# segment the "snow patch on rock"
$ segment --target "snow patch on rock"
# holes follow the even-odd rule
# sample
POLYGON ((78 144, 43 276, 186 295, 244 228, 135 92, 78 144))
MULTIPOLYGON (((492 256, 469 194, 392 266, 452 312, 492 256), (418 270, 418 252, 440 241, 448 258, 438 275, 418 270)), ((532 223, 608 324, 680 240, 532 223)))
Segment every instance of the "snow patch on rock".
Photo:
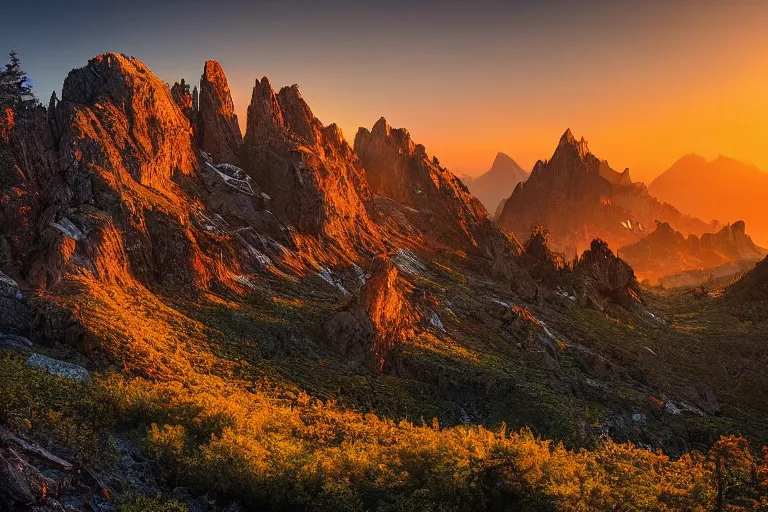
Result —
POLYGON ((392 259, 398 269, 404 272, 414 275, 421 275, 428 269, 411 251, 404 249, 399 249, 392 259))
POLYGON ((51 223, 51 226, 63 233, 64 235, 73 240, 78 241, 84 239, 85 235, 72 221, 65 217, 62 217, 59 221, 51 223))
POLYGON ((317 275, 329 284, 335 287, 341 291, 343 295, 348 295, 349 293, 346 289, 338 280, 334 275, 332 271, 326 267, 320 269, 317 275))
POLYGON ((90 381, 90 373, 83 367, 48 357, 34 352, 27 361, 27 365, 43 369, 56 376, 70 380, 80 382, 90 381))
POLYGON ((435 328, 442 332, 446 332, 444 326, 439 316, 435 311, 431 310, 429 318, 430 325, 435 328))

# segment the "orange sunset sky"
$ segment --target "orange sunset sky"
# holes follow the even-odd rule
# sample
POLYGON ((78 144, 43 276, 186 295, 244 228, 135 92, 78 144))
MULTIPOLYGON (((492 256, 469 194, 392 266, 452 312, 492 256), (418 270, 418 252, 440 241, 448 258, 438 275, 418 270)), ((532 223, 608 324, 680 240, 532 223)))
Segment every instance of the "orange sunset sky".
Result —
POLYGON ((589 140, 592 151, 620 171, 629 166, 634 179, 649 181, 686 153, 698 153, 710 159, 722 154, 746 161, 768 171, 768 1, 611 2, 596 0, 577 2, 546 0, 530 5, 526 2, 408 2, 393 0, 383 7, 355 2, 169 2, 167 6, 144 1, 112 6, 86 1, 71 5, 33 1, 23 6, 25 16, 39 9, 42 22, 20 34, 12 27, 0 34, 0 50, 17 49, 40 97, 46 101, 52 90, 59 90, 67 72, 97 54, 113 50, 138 57, 170 84, 182 77, 195 82, 206 59, 218 59, 227 73, 242 124, 254 79, 266 75, 275 87, 297 83, 310 106, 324 123, 338 122, 351 143, 358 126, 370 126, 383 115, 395 126, 404 127, 456 174, 478 175, 489 168, 497 151, 504 151, 529 170, 537 159, 549 158, 566 127, 589 140))

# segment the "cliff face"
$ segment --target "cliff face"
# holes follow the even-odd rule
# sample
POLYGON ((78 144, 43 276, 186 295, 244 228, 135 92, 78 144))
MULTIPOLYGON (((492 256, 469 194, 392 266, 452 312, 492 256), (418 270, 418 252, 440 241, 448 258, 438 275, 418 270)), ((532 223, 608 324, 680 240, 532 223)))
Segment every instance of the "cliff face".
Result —
POLYGON ((370 220, 364 202, 372 196, 359 161, 336 125, 323 126, 302 98, 297 86, 286 87, 275 93, 267 79, 256 82, 248 112, 248 122, 244 145, 245 167, 248 173, 271 199, 273 212, 287 225, 301 234, 320 238, 340 260, 354 260, 361 254, 379 250, 381 245, 377 229, 370 220))
POLYGON ((359 130, 355 139, 355 151, 359 156, 365 169, 365 174, 373 192, 379 196, 393 200, 406 207, 398 212, 424 238, 429 247, 452 250, 459 250, 471 255, 489 260, 488 268, 495 274, 511 280, 514 287, 526 296, 535 296, 535 286, 529 276, 518 265, 517 260, 522 252, 520 244, 500 231, 489 218, 486 210, 457 177, 440 165, 436 158, 430 158, 423 145, 414 143, 406 129, 393 129, 382 117, 370 131, 364 128, 359 130))
POLYGON ((428 156, 423 145, 414 143, 406 129, 394 129, 382 118, 376 123, 371 131, 361 127, 355 139, 355 150, 363 164, 366 176, 374 194, 392 199, 420 213, 422 218, 415 218, 416 225, 434 244, 477 252, 488 250, 484 245, 493 229, 487 218, 487 212, 480 202, 472 196, 462 182, 446 169, 440 166, 437 160, 428 156))
POLYGON ((520 184, 505 203, 497 222, 504 228, 522 236, 530 232, 534 226, 540 225, 549 230, 554 249, 571 255, 581 253, 594 238, 601 238, 614 247, 619 247, 640 239, 657 220, 667 221, 687 233, 701 234, 709 228, 704 222, 684 215, 667 204, 661 203, 651 196, 642 183, 632 183, 628 170, 618 173, 590 152, 585 139, 577 140, 568 129, 562 137, 550 161, 539 161, 526 182, 520 184))
POLYGON ((204 70, 200 83, 199 107, 200 127, 200 148, 211 156, 214 162, 240 166, 240 153, 243 140, 227 80, 223 70, 218 62, 210 60, 205 63, 204 70))
POLYGON ((173 180, 193 176, 197 165, 190 124, 175 101, 170 90, 139 61, 115 54, 105 54, 91 60, 85 68, 72 71, 65 81, 61 102, 52 101, 47 114, 47 124, 42 118, 37 122, 40 132, 50 134, 37 153, 46 162, 44 174, 36 165, 23 172, 26 192, 36 200, 28 212, 27 229, 16 234, 25 246, 17 255, 31 254, 19 260, 18 273, 33 286, 50 286, 60 280, 64 271, 95 273, 104 279, 128 281, 127 269, 146 282, 193 287, 204 286, 211 276, 201 265, 202 258, 190 225, 189 214, 195 209, 173 180))

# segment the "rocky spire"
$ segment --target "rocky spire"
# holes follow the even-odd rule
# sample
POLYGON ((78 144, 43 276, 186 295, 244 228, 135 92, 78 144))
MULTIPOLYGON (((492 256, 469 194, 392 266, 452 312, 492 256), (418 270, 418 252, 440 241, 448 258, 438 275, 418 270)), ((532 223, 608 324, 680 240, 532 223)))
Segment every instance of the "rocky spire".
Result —
MULTIPOLYGON (((199 110, 200 124, 200 148, 210 155, 215 163, 225 163, 240 166, 240 150, 243 140, 227 80, 223 70, 219 63, 213 60, 208 60, 205 64, 200 84, 199 110)), ((192 102, 194 107, 195 101, 193 93, 192 102)))
POLYGON ((324 128, 301 96, 297 86, 284 87, 276 94, 266 77, 261 80, 256 80, 248 110, 247 128, 244 143, 245 169, 272 199, 271 210, 286 224, 301 233, 324 238, 330 251, 347 260, 355 260, 362 250, 378 249, 381 243, 364 204, 372 195, 361 169, 360 162, 335 124, 324 128))
POLYGON ((515 287, 521 294, 529 297, 535 295, 535 286, 527 275, 516 265, 515 258, 522 251, 516 240, 507 238, 489 218, 486 210, 458 178, 428 155, 424 145, 414 143, 407 129, 394 129, 381 117, 370 130, 360 128, 355 139, 354 147, 363 164, 367 178, 374 193, 394 200, 406 206, 409 223, 423 233, 432 246, 464 251, 473 255, 488 259, 491 272, 515 280, 515 287))
POLYGON ((282 109, 279 104, 275 92, 270 83, 267 77, 263 77, 260 82, 257 78, 254 86, 250 103, 247 112, 247 126, 245 140, 247 144, 253 144, 264 138, 268 134, 273 134, 284 129, 285 125, 282 109))

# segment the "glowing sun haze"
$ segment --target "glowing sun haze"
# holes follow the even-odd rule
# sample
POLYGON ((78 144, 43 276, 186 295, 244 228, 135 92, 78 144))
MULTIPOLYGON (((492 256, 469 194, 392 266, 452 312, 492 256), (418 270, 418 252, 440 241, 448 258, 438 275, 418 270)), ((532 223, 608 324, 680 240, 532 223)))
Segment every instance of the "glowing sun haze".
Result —
POLYGON ((17 49, 41 99, 59 89, 69 69, 83 66, 90 57, 110 50, 136 56, 167 82, 199 79, 205 59, 219 59, 228 75, 238 113, 243 123, 254 79, 266 75, 275 86, 297 83, 316 115, 325 123, 338 122, 350 142, 359 126, 370 126, 382 115, 395 126, 405 127, 453 172, 475 175, 488 170, 497 151, 506 152, 529 170, 537 159, 549 158, 561 134, 568 127, 589 140, 591 149, 620 170, 629 166, 634 178, 649 181, 686 153, 697 153, 711 159, 721 154, 748 161, 768 171, 768 1, 749 1, 607 2, 603 1, 477 2, 409 2, 393 0, 372 5, 361 2, 162 2, 133 1, 106 6, 99 2, 26 2, 3 8, 6 19, 24 19, 25 23, 7 23, 0 35, 0 51, 17 49))

